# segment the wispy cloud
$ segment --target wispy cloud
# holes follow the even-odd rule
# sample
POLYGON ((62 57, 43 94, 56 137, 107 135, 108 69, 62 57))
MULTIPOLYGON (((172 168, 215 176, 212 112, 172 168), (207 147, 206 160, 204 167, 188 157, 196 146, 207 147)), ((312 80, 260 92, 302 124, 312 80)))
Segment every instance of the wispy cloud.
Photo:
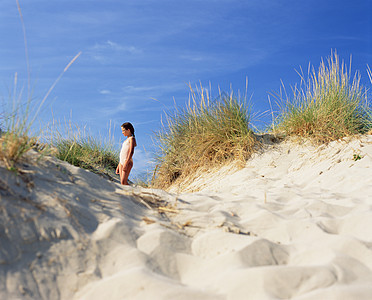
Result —
POLYGON ((136 54, 141 53, 143 52, 139 49, 133 46, 129 46, 119 45, 118 43, 107 40, 106 42, 98 44, 95 44, 92 48, 93 51, 112 51, 123 52, 131 54, 136 54))
POLYGON ((132 45, 125 45, 114 42, 110 40, 105 41, 107 42, 97 43, 89 48, 86 52, 92 59, 102 64, 107 64, 115 62, 120 58, 130 55, 131 56, 142 54, 142 50, 132 45))

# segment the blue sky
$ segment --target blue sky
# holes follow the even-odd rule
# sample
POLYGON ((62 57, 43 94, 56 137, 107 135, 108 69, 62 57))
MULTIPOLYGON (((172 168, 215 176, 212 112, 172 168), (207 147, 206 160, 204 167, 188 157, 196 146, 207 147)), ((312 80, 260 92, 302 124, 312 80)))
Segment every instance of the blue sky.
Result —
MULTIPOLYGON (((363 83, 367 84, 366 65, 372 66, 372 5, 370 0, 309 0, 305 1, 291 0, 276 1, 260 0, 141 0, 62 0, 58 1, 36 0, 20 0, 26 31, 33 92, 33 99, 41 99, 70 60, 78 53, 82 53, 58 83, 49 97, 39 118, 44 123, 50 122, 52 118, 59 120, 67 119, 89 129, 93 135, 107 136, 110 122, 114 128, 115 139, 118 145, 122 142, 120 126, 124 121, 131 121, 135 127, 138 145, 136 149, 134 175, 146 170, 154 148, 152 138, 153 132, 158 130, 164 109, 169 112, 176 102, 178 106, 183 106, 189 95, 188 83, 212 86, 212 94, 220 88, 225 91, 245 91, 245 84, 248 77, 248 93, 253 105, 253 112, 259 115, 269 110, 268 94, 278 92, 282 81, 289 86, 300 81, 296 72, 300 67, 307 69, 309 62, 317 68, 321 59, 329 56, 332 50, 337 50, 340 57, 348 62, 352 54, 352 68, 361 72, 363 83)), ((27 71, 22 27, 15 0, 1 0, 0 8, 0 98, 7 99, 16 71, 21 85, 27 86, 27 71)), ((270 120, 268 116, 255 119, 255 125, 259 127, 270 120)))

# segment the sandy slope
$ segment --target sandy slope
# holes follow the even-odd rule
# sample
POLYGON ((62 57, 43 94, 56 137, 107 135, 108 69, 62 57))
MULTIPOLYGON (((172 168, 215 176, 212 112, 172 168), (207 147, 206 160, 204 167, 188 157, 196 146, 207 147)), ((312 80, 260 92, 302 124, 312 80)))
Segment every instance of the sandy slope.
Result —
POLYGON ((185 189, 190 192, 180 192, 180 187, 174 186, 171 192, 131 187, 122 187, 91 173, 51 158, 22 166, 22 175, 16 175, 0 167, 0 299, 330 299, 372 299, 372 136, 365 136, 358 139, 332 143, 328 146, 314 147, 308 144, 300 146, 289 142, 271 145, 248 161, 246 167, 240 170, 227 167, 202 175, 185 189), (149 209, 148 205, 158 200, 167 201, 178 213, 159 214, 157 209, 149 209))

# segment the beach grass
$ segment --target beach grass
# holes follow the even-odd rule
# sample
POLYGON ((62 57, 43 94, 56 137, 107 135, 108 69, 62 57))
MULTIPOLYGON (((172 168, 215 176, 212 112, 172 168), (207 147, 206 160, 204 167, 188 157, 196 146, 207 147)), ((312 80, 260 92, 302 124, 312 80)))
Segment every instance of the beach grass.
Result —
POLYGON ((15 166, 17 162, 21 159, 24 154, 34 147, 35 143, 35 138, 31 138, 26 135, 18 135, 14 132, 5 132, 0 138, 0 159, 5 165, 8 170, 15 170, 15 166))
POLYGON ((24 101, 24 90, 18 88, 18 76, 16 72, 14 79, 12 92, 10 91, 7 99, 2 99, 0 115, 0 159, 5 165, 8 170, 16 170, 15 166, 21 159, 26 152, 33 148, 37 147, 38 143, 38 139, 31 131, 31 117, 32 113, 31 106, 33 103, 30 95, 25 96, 28 100, 24 101))
POLYGON ((292 98, 279 96, 280 110, 280 114, 277 119, 274 126, 274 131, 282 131, 288 136, 294 136, 308 138, 317 143, 325 143, 348 136, 365 133, 372 129, 371 107, 368 102, 366 89, 360 83, 360 75, 357 71, 351 78, 351 67, 347 68, 346 64, 340 60, 336 52, 333 52, 326 61, 322 60, 318 70, 309 67, 309 71, 307 77, 300 73, 301 81, 299 85, 292 88, 293 93, 292 98))
MULTIPOLYGON (((63 136, 60 132, 66 128, 59 123, 57 127, 55 121, 52 129, 45 125, 45 127, 42 131, 35 131, 33 124, 37 117, 51 90, 55 85, 59 79, 55 82, 44 98, 40 101, 34 100, 29 91, 25 93, 24 88, 18 88, 18 77, 16 72, 14 78, 13 87, 6 99, 2 98, 0 113, 0 159, 8 170, 17 170, 17 165, 29 150, 34 149, 45 154, 53 154, 58 158, 80 167, 113 177, 118 163, 118 152, 114 148, 113 138, 109 141, 92 137, 86 134, 75 126, 76 131, 71 124, 69 129, 63 136)), ((68 66, 78 57, 76 56, 69 64, 68 66)), ((62 74, 68 69, 66 67, 62 74)), ((110 132, 107 136, 111 137, 110 132)))
POLYGON ((29 150, 34 149, 47 155, 51 154, 60 159, 68 162, 73 165, 113 177, 118 163, 118 152, 114 146, 113 140, 108 141, 93 137, 78 129, 74 131, 71 130, 64 135, 60 133, 63 126, 56 128, 54 125, 53 130, 47 129, 43 132, 34 133, 32 126, 33 112, 30 108, 31 100, 22 101, 20 97, 14 98, 13 96, 9 103, 3 103, 1 112, 0 123, 0 159, 9 170, 17 170, 17 165, 29 150))
POLYGON ((88 137, 80 140, 70 139, 63 139, 53 144, 53 146, 57 149, 56 156, 61 160, 66 161, 75 166, 90 170, 96 173, 114 174, 119 161, 118 160, 118 154, 115 150, 108 148, 92 137, 88 137))
POLYGON ((81 129, 77 124, 73 124, 70 120, 63 125, 57 122, 53 122, 54 126, 50 129, 51 135, 50 133, 51 138, 48 143, 54 150, 54 155, 59 159, 78 167, 84 168, 99 174, 114 177, 116 168, 119 162, 119 151, 115 149, 113 136, 111 134, 111 128, 106 136, 106 139, 93 137, 85 128, 81 129))
MULTIPOLYGON (((368 64, 367 66, 367 73, 369 80, 372 86, 372 72, 368 64)), ((372 110, 370 110, 368 111, 370 119, 372 120, 372 110)), ((368 132, 368 134, 372 135, 372 125, 368 132)))
POLYGON ((34 149, 46 155, 52 155, 73 165, 90 170, 96 173, 109 176, 111 179, 115 176, 115 172, 118 162, 118 152, 115 148, 113 143, 102 140, 82 133, 78 130, 73 134, 69 133, 63 136, 54 128, 52 138, 48 131, 41 133, 35 135, 31 129, 30 117, 30 110, 24 110, 20 108, 28 104, 14 105, 15 109, 9 110, 9 106, 3 105, 0 121, 0 159, 9 170, 17 170, 17 165, 29 150, 34 149))
POLYGON ((166 115, 166 119, 160 131, 156 133, 156 143, 159 147, 159 154, 156 159, 157 163, 152 181, 152 186, 164 188, 170 185, 179 178, 185 178, 201 168, 208 168, 230 162, 244 163, 258 143, 250 127, 251 110, 248 103, 232 92, 228 94, 220 92, 216 98, 212 100, 211 91, 200 86, 193 89, 190 85, 190 95, 188 104, 182 110, 176 107, 174 113, 166 115))
POLYGON ((39 142, 42 135, 41 132, 35 132, 33 125, 50 94, 58 82, 74 61, 78 58, 81 53, 78 53, 68 64, 50 87, 46 94, 40 101, 33 99, 30 80, 28 79, 27 93, 23 88, 18 88, 18 77, 17 72, 14 77, 13 89, 10 91, 7 99, 2 99, 0 110, 0 160, 3 161, 8 169, 16 169, 16 165, 24 155, 26 153, 33 148, 39 150, 47 150, 46 145, 39 142))

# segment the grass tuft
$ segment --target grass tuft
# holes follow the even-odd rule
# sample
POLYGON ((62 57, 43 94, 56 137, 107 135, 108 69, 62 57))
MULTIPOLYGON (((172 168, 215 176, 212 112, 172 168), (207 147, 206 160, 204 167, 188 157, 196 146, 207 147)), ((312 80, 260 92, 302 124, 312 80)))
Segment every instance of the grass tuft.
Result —
POLYGON ((169 186, 179 178, 184 178, 192 174, 198 169, 220 165, 232 161, 244 163, 251 154, 257 142, 253 133, 249 128, 250 118, 250 109, 246 102, 239 99, 233 93, 229 94, 221 93, 215 100, 211 99, 210 92, 201 86, 195 90, 190 86, 190 95, 189 102, 183 110, 176 109, 173 115, 167 115, 166 122, 156 135, 156 139, 160 154, 157 158, 157 164, 152 182, 155 187, 165 188, 169 186))
POLYGON ((19 161, 22 156, 36 145, 36 138, 30 138, 26 135, 20 135, 15 132, 11 131, 12 132, 7 132, 3 134, 0 138, 0 159, 5 165, 8 170, 15 170, 15 164, 19 161))
POLYGON ((31 134, 30 109, 32 103, 30 95, 27 101, 23 101, 23 89, 19 90, 18 87, 18 77, 16 72, 14 79, 13 91, 9 95, 8 101, 2 101, 0 113, 0 159, 5 165, 8 170, 15 170, 17 164, 26 152, 37 146, 37 138, 31 134))
POLYGON ((66 161, 75 166, 87 169, 94 171, 102 171, 100 172, 109 171, 115 171, 118 164, 118 155, 115 151, 106 148, 94 139, 90 137, 83 140, 71 140, 65 139, 59 141, 53 145, 57 150, 56 157, 64 161, 66 161))
POLYGON ((85 132, 80 130, 77 126, 73 127, 70 122, 67 134, 61 134, 58 130, 54 130, 54 136, 50 142, 51 146, 55 149, 55 156, 59 159, 67 162, 75 166, 89 170, 102 175, 107 175, 112 178, 115 177, 115 171, 119 161, 119 154, 117 150, 115 150, 113 139, 105 141, 93 137, 85 132))
POLYGON ((340 63, 337 53, 335 52, 328 58, 326 63, 323 59, 317 72, 312 68, 306 79, 300 73, 301 79, 300 87, 293 87, 293 98, 290 100, 280 98, 281 103, 281 113, 275 125, 275 129, 283 132, 289 136, 296 136, 309 138, 318 143, 325 143, 342 138, 346 136, 365 133, 372 128, 371 109, 368 104, 367 95, 364 89, 360 84, 360 76, 357 71, 352 79, 350 75, 351 67, 349 69, 345 66, 344 62, 340 63))

